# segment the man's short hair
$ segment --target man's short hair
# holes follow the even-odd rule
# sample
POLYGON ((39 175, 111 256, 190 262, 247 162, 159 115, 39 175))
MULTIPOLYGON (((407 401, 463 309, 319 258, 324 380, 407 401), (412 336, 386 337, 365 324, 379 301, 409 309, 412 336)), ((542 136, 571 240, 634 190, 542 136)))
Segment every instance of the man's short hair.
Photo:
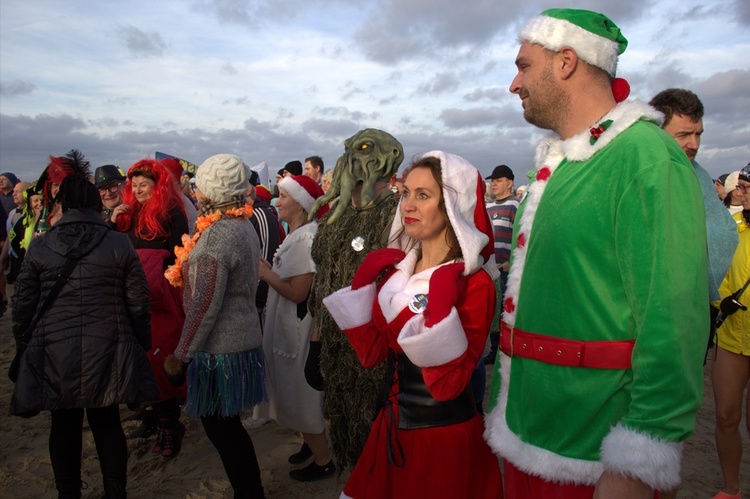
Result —
POLYGON ((305 159, 305 163, 308 162, 322 174, 324 173, 324 163, 321 157, 319 156, 312 156, 305 159))
POLYGON ((694 122, 701 120, 704 114, 704 106, 696 94, 686 89, 670 88, 659 93, 653 97, 649 104, 665 115, 663 126, 667 126, 675 113, 689 117, 694 122))

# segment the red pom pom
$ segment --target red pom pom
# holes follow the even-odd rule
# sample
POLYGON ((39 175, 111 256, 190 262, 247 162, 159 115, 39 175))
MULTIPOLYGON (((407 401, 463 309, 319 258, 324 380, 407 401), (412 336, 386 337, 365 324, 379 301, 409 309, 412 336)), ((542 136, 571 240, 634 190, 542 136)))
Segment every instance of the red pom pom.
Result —
POLYGON ((510 297, 509 297, 505 299, 504 304, 504 310, 509 313, 513 313, 515 309, 515 305, 512 298, 510 297))
POLYGON ((536 178, 537 181, 546 181, 551 176, 551 172, 549 168, 545 166, 545 167, 541 168, 537 173, 536 178))
POLYGON ((613 94, 615 101, 619 103, 627 99, 630 93, 630 85, 625 79, 621 78, 614 78, 611 83, 613 94))
POLYGON ((517 241, 517 248, 522 248, 524 247, 526 242, 525 233, 522 233, 522 232, 518 234, 517 241))

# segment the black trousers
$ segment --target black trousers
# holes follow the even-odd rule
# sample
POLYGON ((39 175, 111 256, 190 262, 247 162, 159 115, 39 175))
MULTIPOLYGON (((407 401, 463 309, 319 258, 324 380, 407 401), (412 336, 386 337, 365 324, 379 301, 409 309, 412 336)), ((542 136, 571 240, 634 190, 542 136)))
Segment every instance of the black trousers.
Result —
POLYGON ((239 499, 264 499, 264 491, 261 481, 260 470, 251 438, 242 425, 239 415, 224 418, 215 415, 201 417, 201 421, 208 437, 218 452, 220 456, 229 480, 234 490, 234 498, 239 499))
MULTIPOLYGON (((51 428, 49 440, 49 451, 59 498, 81 498, 81 474, 82 430, 84 409, 51 410, 51 428)), ((106 497, 126 497, 127 463, 127 445, 120 421, 118 405, 101 408, 86 409, 87 417, 94 439, 101 470, 106 497)))

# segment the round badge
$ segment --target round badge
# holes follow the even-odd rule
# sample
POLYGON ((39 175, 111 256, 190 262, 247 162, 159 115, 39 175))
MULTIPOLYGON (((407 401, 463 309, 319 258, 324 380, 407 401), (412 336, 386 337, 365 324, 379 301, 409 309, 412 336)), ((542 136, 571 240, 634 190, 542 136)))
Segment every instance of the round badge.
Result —
POLYGON ((414 313, 419 313, 423 312, 426 307, 428 300, 427 295, 420 293, 421 294, 414 295, 409 302, 409 309, 414 313))
POLYGON ((365 245, 365 239, 361 236, 357 236, 352 240, 351 244, 352 248, 357 252, 361 252, 364 249, 365 245))
POLYGON ((275 256, 273 260, 273 267, 277 267, 277 268, 281 266, 281 258, 277 256, 275 256))

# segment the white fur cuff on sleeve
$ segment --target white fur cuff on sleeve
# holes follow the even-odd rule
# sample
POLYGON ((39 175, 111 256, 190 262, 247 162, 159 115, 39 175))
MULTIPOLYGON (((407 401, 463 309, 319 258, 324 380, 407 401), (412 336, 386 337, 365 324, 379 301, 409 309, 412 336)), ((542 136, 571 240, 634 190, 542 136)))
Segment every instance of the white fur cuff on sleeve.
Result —
POLYGON ((676 489, 680 482, 680 471, 682 448, 682 443, 672 442, 654 437, 642 432, 627 428, 621 424, 617 424, 603 440, 601 451, 602 463, 605 469, 640 480, 657 490, 666 492, 676 489))
POLYGON ((447 317, 429 329, 424 327, 424 317, 421 313, 409 320, 402 329, 397 339, 404 352, 414 364, 420 367, 430 367, 442 365, 458 358, 467 350, 468 342, 460 321, 457 310, 453 308, 447 317))
POLYGON ((332 317, 338 325, 341 330, 345 330, 364 325, 372 320, 372 310, 377 291, 376 284, 373 283, 353 291, 350 286, 339 290, 323 299, 323 303, 329 311, 332 317))

